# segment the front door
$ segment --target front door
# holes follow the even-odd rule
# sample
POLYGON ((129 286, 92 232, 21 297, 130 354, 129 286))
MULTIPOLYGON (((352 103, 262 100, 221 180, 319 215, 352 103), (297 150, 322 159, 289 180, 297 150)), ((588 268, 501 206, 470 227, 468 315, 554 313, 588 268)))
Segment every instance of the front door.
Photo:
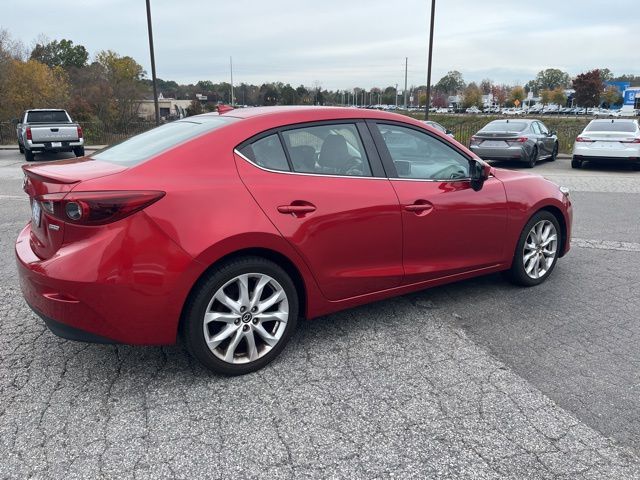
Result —
POLYGON ((402 227, 398 200, 389 180, 382 173, 381 165, 370 162, 363 145, 361 134, 370 135, 365 124, 351 123, 327 123, 293 127, 252 139, 236 149, 236 161, 241 178, 262 209, 279 231, 298 251, 312 271, 324 295, 330 300, 338 300, 399 286, 402 280, 402 227))
POLYGON ((481 190, 477 192, 470 187, 469 174, 469 160, 461 150, 457 150, 442 140, 421 129, 393 124, 370 122, 371 129, 401 205, 403 225, 403 261, 405 272, 405 283, 413 283, 495 266, 504 259, 505 235, 507 215, 505 190, 501 182, 493 176, 488 179, 481 190))

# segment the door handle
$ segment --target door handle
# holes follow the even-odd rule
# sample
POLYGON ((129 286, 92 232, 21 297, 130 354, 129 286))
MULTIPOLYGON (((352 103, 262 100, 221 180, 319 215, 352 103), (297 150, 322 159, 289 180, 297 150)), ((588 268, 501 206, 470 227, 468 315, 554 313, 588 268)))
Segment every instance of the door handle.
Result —
POLYGON ((285 214, 291 214, 295 216, 302 215, 313 212, 317 209, 314 205, 310 204, 292 204, 288 205, 285 205, 277 207, 278 212, 285 214))
POLYGON ((427 213, 434 209, 431 203, 424 200, 418 200, 412 204, 404 205, 404 209, 407 211, 413 212, 417 214, 427 213))

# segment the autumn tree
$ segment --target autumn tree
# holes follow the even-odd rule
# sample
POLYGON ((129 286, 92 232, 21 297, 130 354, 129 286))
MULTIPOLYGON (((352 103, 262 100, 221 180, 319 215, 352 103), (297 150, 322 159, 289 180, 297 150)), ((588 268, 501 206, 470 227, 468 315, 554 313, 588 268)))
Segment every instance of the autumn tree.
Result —
POLYGON ((71 40, 63 39, 59 41, 55 40, 44 44, 37 43, 31 53, 31 59, 36 60, 51 67, 60 67, 66 69, 70 67, 80 68, 86 66, 89 55, 85 47, 81 45, 74 46, 71 40))
POLYGON ((50 68, 48 66, 34 60, 24 62, 17 60, 11 60, 11 64, 8 69, 4 85, 2 108, 2 113, 5 118, 16 118, 25 110, 35 108, 65 108, 69 99, 69 87, 66 74, 60 67, 50 68))
POLYGON ((551 92, 551 99, 552 103, 562 106, 566 105, 567 101, 567 97, 563 88, 558 87, 551 92))
POLYGON ((543 105, 547 105, 552 102, 552 91, 547 89, 545 89, 540 92, 540 96, 541 102, 543 105))
POLYGON ((526 95, 523 87, 519 86, 514 86, 516 87, 513 87, 510 93, 510 101, 516 105, 521 105, 524 100, 526 97, 526 95))
POLYGON ((507 86, 503 85, 494 85, 491 92, 493 96, 493 100, 499 107, 505 104, 508 98, 509 94, 509 90, 507 86))
POLYGON ((121 56, 114 52, 110 50, 99 52, 96 56, 96 61, 104 70, 106 79, 111 90, 113 99, 109 120, 121 126, 125 126, 130 122, 137 119, 140 103, 144 90, 144 86, 141 81, 145 74, 143 68, 132 58, 128 56, 121 56))
POLYGON ((617 87, 613 86, 608 86, 604 91, 602 95, 602 100, 610 107, 613 105, 621 104, 623 101, 622 95, 620 93, 617 87))
POLYGON ((584 107, 595 107, 599 105, 600 101, 600 97, 603 91, 603 83, 600 75, 600 71, 597 69, 578 75, 573 81, 573 87, 575 90, 575 98, 577 105, 584 107))

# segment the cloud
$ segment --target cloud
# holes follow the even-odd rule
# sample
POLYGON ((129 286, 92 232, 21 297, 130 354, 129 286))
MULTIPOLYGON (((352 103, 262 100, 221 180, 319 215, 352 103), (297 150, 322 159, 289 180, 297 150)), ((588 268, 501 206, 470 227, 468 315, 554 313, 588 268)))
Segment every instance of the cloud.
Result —
MULTIPOLYGON (((234 57, 234 80, 254 83, 277 81, 311 85, 318 80, 325 88, 340 89, 391 85, 404 83, 404 58, 409 56, 409 84, 425 84, 426 78, 429 2, 422 0, 406 0, 398 2, 364 0, 309 2, 288 0, 216 2, 151 0, 158 77, 184 82, 195 82, 202 79, 221 81, 229 79, 229 55, 234 57)), ((525 83, 543 68, 558 67, 575 74, 596 67, 608 67, 615 73, 640 73, 640 49, 629 46, 637 36, 632 16, 625 17, 624 11, 637 11, 636 0, 610 0, 606 9, 615 15, 603 15, 598 0, 541 0, 528 4, 511 0, 437 0, 433 72, 434 81, 450 70, 459 69, 468 81, 488 78, 505 83, 525 83)), ((95 0, 78 5, 77 1, 59 0, 53 4, 42 0, 32 0, 29 10, 36 13, 25 22, 24 7, 16 1, 3 9, 2 26, 28 44, 41 33, 51 38, 67 38, 84 45, 93 53, 103 49, 110 49, 135 58, 150 72, 144 1, 95 0)))

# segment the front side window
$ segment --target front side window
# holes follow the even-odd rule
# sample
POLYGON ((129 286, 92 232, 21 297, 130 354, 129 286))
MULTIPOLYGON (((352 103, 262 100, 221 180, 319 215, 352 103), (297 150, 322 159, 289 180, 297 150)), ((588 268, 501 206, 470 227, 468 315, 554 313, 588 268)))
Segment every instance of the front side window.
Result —
POLYGON ((358 176, 372 176, 371 170, 367 156, 355 124, 330 124, 332 125, 311 126, 286 130, 281 132, 291 160, 292 167, 295 172, 331 175, 358 176))
POLYGON ((460 153, 440 140, 422 132, 410 128, 393 125, 377 124, 378 129, 387 147, 399 178, 406 178, 436 180, 451 180, 469 178, 469 161, 460 153))
POLYGON ((537 134, 541 134, 541 131, 538 123, 537 122, 533 122, 531 125, 531 130, 532 128, 533 133, 537 134))
POLYGON ((290 171, 284 150, 277 134, 273 134, 262 138, 254 142, 241 148, 240 151, 243 155, 257 165, 268 169, 282 171, 290 171))
POLYGON ((545 135, 549 133, 549 131, 543 123, 537 122, 538 125, 540 129, 541 133, 545 135))

